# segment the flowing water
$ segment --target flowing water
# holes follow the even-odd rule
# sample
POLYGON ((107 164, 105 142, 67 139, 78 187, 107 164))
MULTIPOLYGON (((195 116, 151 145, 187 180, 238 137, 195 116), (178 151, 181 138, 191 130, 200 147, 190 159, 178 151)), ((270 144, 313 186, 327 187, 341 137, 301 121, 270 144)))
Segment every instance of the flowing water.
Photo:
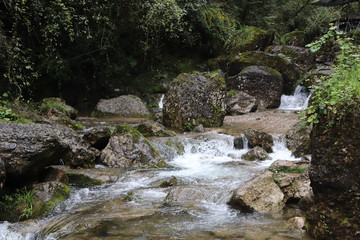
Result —
POLYGON ((160 99, 159 104, 158 102, 158 107, 159 109, 163 109, 163 100, 165 95, 163 94, 160 99))
POLYGON ((281 99, 281 103, 279 109, 284 110, 302 110, 306 108, 307 107, 310 96, 306 88, 302 86, 297 86, 295 90, 293 95, 282 95, 281 99))
POLYGON ((169 138, 160 138, 152 140, 168 160, 170 166, 165 169, 148 169, 136 170, 125 173, 117 182, 96 187, 79 189, 74 186, 70 197, 53 211, 51 215, 43 219, 11 224, 6 222, 0 225, 0 239, 8 240, 23 239, 123 239, 136 240, 159 239, 243 239, 249 240, 276 239, 280 240, 307 239, 303 231, 291 229, 286 223, 289 216, 281 214, 270 215, 254 213, 250 214, 244 214, 229 207, 227 203, 234 189, 263 171, 276 159, 295 160, 290 151, 285 146, 283 136, 274 136, 275 142, 274 153, 270 154, 272 160, 260 162, 249 162, 241 160, 241 155, 245 153, 246 149, 237 150, 233 148, 233 137, 213 132, 203 134, 185 135, 171 138, 181 142, 186 146, 183 155, 171 154, 166 154, 164 144, 169 138), (189 201, 176 199, 168 200, 167 195, 174 187, 163 188, 159 187, 161 181, 174 177, 178 179, 179 189, 190 189, 189 201))

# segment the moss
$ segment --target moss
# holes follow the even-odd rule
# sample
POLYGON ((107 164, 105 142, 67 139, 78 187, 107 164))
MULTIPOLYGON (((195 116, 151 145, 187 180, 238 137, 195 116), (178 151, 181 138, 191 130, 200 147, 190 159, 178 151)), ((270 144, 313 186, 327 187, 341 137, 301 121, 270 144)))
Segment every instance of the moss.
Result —
POLYGON ((91 178, 90 177, 80 173, 74 173, 68 172, 66 173, 69 179, 70 184, 74 184, 81 187, 85 187, 97 185, 101 185, 107 182, 103 181, 100 180, 91 178))
POLYGON ((299 167, 293 168, 283 169, 279 169, 272 167, 268 169, 271 171, 277 173, 302 173, 308 170, 308 167, 299 167))
POLYGON ((230 98, 240 93, 240 91, 238 90, 231 90, 227 92, 226 95, 227 98, 230 98))
POLYGON ((118 125, 116 129, 116 132, 121 134, 130 133, 132 137, 132 139, 134 143, 138 143, 140 139, 144 137, 139 131, 127 124, 120 124, 122 125, 118 125))

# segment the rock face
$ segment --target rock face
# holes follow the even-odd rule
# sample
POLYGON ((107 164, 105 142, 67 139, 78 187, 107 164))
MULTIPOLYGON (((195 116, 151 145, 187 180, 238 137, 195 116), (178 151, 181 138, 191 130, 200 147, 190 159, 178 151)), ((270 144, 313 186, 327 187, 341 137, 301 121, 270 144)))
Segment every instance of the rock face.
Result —
POLYGON ((235 53, 256 50, 264 50, 266 46, 270 46, 272 42, 274 37, 273 33, 265 31, 261 29, 251 26, 247 26, 242 28, 238 31, 234 37, 233 41, 229 44, 228 48, 228 52, 231 53, 235 53))
POLYGON ((296 124, 291 130, 286 133, 286 142, 287 146, 292 152, 295 157, 300 157, 304 155, 309 154, 311 153, 310 146, 310 137, 311 127, 309 126, 304 125, 300 122, 300 123, 296 124))
POLYGON ((70 188, 66 185, 62 183, 58 182, 45 182, 34 185, 33 189, 34 193, 33 213, 31 217, 33 218, 40 217, 45 215, 55 208, 61 201, 65 200, 69 196, 70 192, 70 188))
POLYGON ((263 148, 256 146, 241 157, 242 159, 250 161, 261 160, 265 160, 270 159, 269 155, 267 153, 263 148))
POLYGON ((272 151, 272 146, 274 145, 272 136, 270 134, 260 131, 253 129, 247 129, 244 134, 245 136, 248 140, 248 145, 251 149, 252 148, 256 146, 262 147, 266 152, 271 153, 272 151))
POLYGON ((169 137, 174 136, 177 134, 175 132, 168 130, 162 125, 154 121, 149 121, 151 120, 143 122, 137 126, 136 127, 137 130, 146 137, 150 136, 165 137, 169 137))
POLYGON ((100 162, 110 167, 126 168, 147 167, 161 167, 166 166, 166 162, 162 159, 158 152, 147 140, 144 136, 135 129, 130 127, 129 125, 123 124, 118 127, 115 135, 111 137, 109 142, 105 149, 102 152, 100 158, 100 162))
POLYGON ((278 186, 274 181, 272 172, 266 171, 266 172, 250 181, 244 184, 234 191, 233 195, 230 200, 229 204, 235 208, 237 208, 245 212, 254 212, 254 211, 262 213, 272 213, 280 211, 284 206, 284 194, 278 186))
POLYGON ((314 125, 311 135, 312 160, 310 170, 311 185, 313 189, 315 201, 315 205, 308 210, 307 215, 307 229, 309 233, 317 239, 342 239, 347 240, 360 238, 359 225, 360 227, 360 156, 360 103, 358 102, 350 107, 348 113, 342 116, 341 123, 337 122, 332 126, 328 127, 326 119, 322 118, 319 123, 314 125))
POLYGON ((235 95, 227 98, 226 101, 226 113, 229 115, 238 115, 245 114, 250 112, 254 112, 257 108, 257 99, 250 95, 245 92, 241 91, 235 95))
POLYGON ((316 68, 316 57, 314 53, 310 52, 310 50, 306 48, 293 46, 283 45, 275 45, 277 46, 273 46, 267 47, 265 51, 269 53, 276 54, 280 54, 290 58, 291 62, 295 64, 301 72, 306 72, 312 69, 316 68))
POLYGON ((12 124, 0 123, 0 156, 5 165, 7 182, 9 184, 19 184, 36 179, 39 173, 44 170, 46 166, 54 164, 69 150, 69 146, 63 142, 59 135, 52 126, 40 124, 12 124))
POLYGON ((132 95, 123 95, 125 96, 120 96, 116 98, 108 99, 101 99, 97 105, 96 107, 96 111, 104 113, 108 113, 117 115, 123 117, 141 117, 148 116, 151 114, 150 113, 146 106, 141 100, 139 97, 132 95))
POLYGON ((244 91, 257 99, 259 107, 263 109, 268 108, 276 108, 280 105, 280 101, 283 90, 283 80, 280 73, 274 69, 268 67, 260 66, 251 66, 244 69, 237 75, 232 77, 228 77, 227 84, 228 89, 244 91))
POLYGON ((186 130, 193 130, 194 127, 201 124, 205 127, 214 127, 222 125, 225 114, 225 84, 224 75, 220 72, 206 72, 204 73, 198 73, 190 74, 184 73, 179 75, 171 84, 164 100, 163 118, 165 127, 166 126, 172 127, 183 131, 186 130))

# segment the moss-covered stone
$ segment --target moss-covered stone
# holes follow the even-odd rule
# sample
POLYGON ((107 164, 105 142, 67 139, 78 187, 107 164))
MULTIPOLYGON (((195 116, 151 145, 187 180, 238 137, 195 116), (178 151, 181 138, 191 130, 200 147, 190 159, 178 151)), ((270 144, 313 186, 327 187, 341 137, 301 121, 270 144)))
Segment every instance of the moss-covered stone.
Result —
POLYGON ((145 121, 136 126, 136 129, 146 137, 152 136, 161 137, 166 137, 175 136, 176 134, 175 132, 168 130, 165 127, 158 123, 153 121, 145 121))
POLYGON ((107 182, 97 179, 95 179, 81 173, 67 172, 67 174, 70 183, 80 187, 87 187, 97 185, 101 185, 107 182))
POLYGON ((256 50, 264 50, 266 46, 271 45, 274 36, 273 33, 269 32, 253 26, 246 26, 237 31, 232 42, 228 45, 227 50, 229 54, 256 50))
POLYGON ((305 45, 305 33, 304 31, 296 30, 291 32, 290 32, 283 35, 280 39, 280 41, 282 44, 295 46, 304 47, 305 45))

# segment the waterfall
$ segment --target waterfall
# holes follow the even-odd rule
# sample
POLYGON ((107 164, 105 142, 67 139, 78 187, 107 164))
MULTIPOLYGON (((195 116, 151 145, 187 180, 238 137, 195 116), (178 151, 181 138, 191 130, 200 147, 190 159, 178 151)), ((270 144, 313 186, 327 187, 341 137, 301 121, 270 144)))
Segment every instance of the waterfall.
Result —
POLYGON ((277 109, 286 110, 302 110, 306 108, 309 100, 310 99, 310 95, 307 92, 306 88, 302 86, 297 86, 295 90, 293 95, 282 95, 281 98, 281 103, 279 108, 277 109))
POLYGON ((249 149, 248 144, 248 140, 243 133, 242 135, 241 133, 241 136, 243 144, 243 148, 244 150, 248 150, 249 149))
POLYGON ((163 109, 163 104, 164 94, 163 94, 160 99, 159 103, 158 104, 159 109, 163 109))

